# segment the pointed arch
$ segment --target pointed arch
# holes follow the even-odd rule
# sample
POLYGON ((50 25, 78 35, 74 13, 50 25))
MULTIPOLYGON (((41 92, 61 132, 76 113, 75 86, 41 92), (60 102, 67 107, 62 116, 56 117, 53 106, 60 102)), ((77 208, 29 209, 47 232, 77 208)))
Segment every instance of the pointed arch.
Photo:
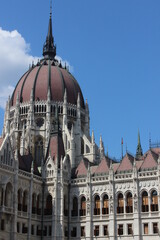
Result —
POLYGON ((100 199, 99 195, 95 195, 94 200, 94 215, 100 215, 100 199))
POLYGON ((80 216, 85 216, 86 214, 86 200, 85 196, 83 196, 81 197, 80 206, 80 216))
POLYGON ((107 194, 106 193, 103 197, 103 201, 102 214, 109 214, 109 199, 107 194))
POLYGON ((142 194, 142 212, 148 212, 149 210, 148 197, 148 193, 145 191, 143 191, 142 194))
POLYGON ((133 211, 133 200, 132 193, 130 192, 128 192, 126 196, 126 213, 132 213, 133 211))
POLYGON ((151 193, 151 211, 158 211, 158 195, 156 190, 153 190, 151 193))
POLYGON ((124 198, 122 193, 119 193, 117 197, 117 214, 124 213, 124 198))
POLYGON ((71 213, 72 217, 78 216, 78 199, 75 195, 72 200, 72 212, 71 213))

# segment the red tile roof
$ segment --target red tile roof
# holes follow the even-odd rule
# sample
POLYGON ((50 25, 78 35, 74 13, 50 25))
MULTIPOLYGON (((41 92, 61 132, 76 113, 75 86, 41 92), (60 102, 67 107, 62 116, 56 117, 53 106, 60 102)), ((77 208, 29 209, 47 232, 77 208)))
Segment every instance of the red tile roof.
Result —
POLYGON ((128 171, 133 169, 133 167, 134 157, 127 153, 124 157, 120 163, 119 168, 118 166, 117 172, 124 171, 128 171))
POLYGON ((139 170, 144 161, 142 160, 138 161, 136 161, 136 166, 137 170, 139 170))
POLYGON ((109 162, 110 160, 108 158, 104 157, 101 161, 95 172, 95 174, 100 173, 106 173, 107 172, 108 174, 109 170, 109 164, 110 166, 109 162))
POLYGON ((151 151, 157 154, 160 154, 160 148, 151 148, 151 151))
POLYGON ((157 167, 158 154, 157 154, 151 150, 149 150, 145 155, 145 159, 142 165, 141 164, 141 169, 151 169, 155 167, 157 167))
POLYGON ((64 157, 65 156, 64 147, 63 141, 61 136, 54 135, 52 136, 51 136, 48 148, 48 152, 47 157, 50 155, 54 161, 57 159, 57 155, 58 155, 58 159, 59 158, 58 160, 59 162, 61 161, 61 157, 64 157))
POLYGON ((77 177, 85 175, 86 177, 88 170, 88 160, 84 159, 82 159, 79 164, 75 171, 75 176, 77 177))
POLYGON ((70 74, 67 70, 57 66, 52 65, 52 62, 53 61, 47 60, 42 60, 37 66, 33 66, 33 68, 30 68, 29 71, 24 74, 21 78, 17 84, 17 85, 12 96, 12 105, 15 105, 17 97, 18 91, 20 96, 21 102, 25 102, 30 100, 31 92, 33 88, 33 92, 34 98, 36 100, 47 100, 47 95, 49 87, 51 91, 51 100, 56 101, 63 101, 64 93, 66 88, 67 94, 67 99, 68 103, 74 104, 77 105, 78 92, 80 95, 81 108, 85 108, 85 106, 83 96, 79 85, 75 78, 70 74), (51 64, 50 67, 50 71, 48 65, 49 64, 51 64))

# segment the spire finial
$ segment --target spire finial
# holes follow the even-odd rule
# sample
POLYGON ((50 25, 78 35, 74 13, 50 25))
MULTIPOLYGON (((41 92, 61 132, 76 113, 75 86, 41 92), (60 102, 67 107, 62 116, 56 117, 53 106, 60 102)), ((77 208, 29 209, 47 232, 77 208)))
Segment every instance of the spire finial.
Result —
POLYGON ((136 158, 140 158, 143 154, 143 153, 140 140, 140 133, 138 128, 138 141, 136 153, 136 158))
POLYGON ((50 17, 49 21, 48 32, 45 43, 44 42, 43 51, 43 55, 45 58, 54 59, 56 55, 56 46, 54 44, 54 40, 52 32, 52 0, 50 0, 50 17))
POLYGON ((50 17, 52 17, 52 0, 50 0, 50 17))

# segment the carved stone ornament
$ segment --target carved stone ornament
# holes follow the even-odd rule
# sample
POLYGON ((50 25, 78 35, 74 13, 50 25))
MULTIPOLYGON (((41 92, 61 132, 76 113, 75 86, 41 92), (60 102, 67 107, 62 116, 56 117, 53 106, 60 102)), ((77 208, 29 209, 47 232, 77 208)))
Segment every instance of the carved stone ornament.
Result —
POLYGON ((36 124, 38 127, 42 127, 44 123, 44 119, 43 118, 39 118, 36 120, 36 124))

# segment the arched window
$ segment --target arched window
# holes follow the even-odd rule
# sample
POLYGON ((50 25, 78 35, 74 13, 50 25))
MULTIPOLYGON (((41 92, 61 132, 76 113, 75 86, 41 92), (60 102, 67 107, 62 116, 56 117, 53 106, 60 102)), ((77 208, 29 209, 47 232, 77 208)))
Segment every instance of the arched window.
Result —
POLYGON ((86 198, 83 196, 81 199, 81 203, 80 216, 85 216, 86 214, 86 198))
POLYGON ((148 194, 145 190, 142 194, 142 212, 148 212, 149 211, 148 198, 148 194))
POLYGON ((78 216, 78 201, 77 197, 74 197, 73 200, 72 212, 72 216, 78 216))
POLYGON ((11 207, 12 205, 12 187, 11 183, 8 183, 6 187, 5 194, 5 204, 3 204, 7 207, 11 207))
POLYGON ((22 190, 20 188, 18 191, 18 211, 22 211, 22 190))
POLYGON ((52 215, 52 196, 49 194, 46 199, 46 207, 44 213, 46 215, 52 215))
POLYGON ((84 141, 82 137, 81 140, 81 154, 84 154, 84 141))
POLYGON ((123 194, 121 193, 118 194, 117 203, 117 214, 124 213, 124 201, 123 194))
POLYGON ((40 136, 36 139, 35 146, 35 159, 38 166, 38 167, 41 166, 41 162, 43 157, 43 140, 41 136, 40 136))
POLYGON ((23 194, 23 211, 26 212, 27 212, 28 198, 28 193, 26 190, 23 194))
POLYGON ((155 190, 153 190, 151 194, 151 211, 158 211, 158 200, 157 191, 155 190))
POLYGON ((103 203, 102 214, 109 214, 109 201, 108 196, 106 193, 103 197, 103 203))
POLYGON ((126 197, 126 213, 132 213, 133 211, 133 201, 132 194, 133 193, 129 192, 126 197))
POLYGON ((94 206, 95 204, 94 211, 94 215, 100 215, 100 198, 97 194, 95 197, 95 202, 94 206))
POLYGON ((4 191, 2 187, 0 187, 0 205, 3 206, 3 203, 4 191))
POLYGON ((34 192, 32 195, 32 213, 35 214, 36 212, 36 194, 34 192))
POLYGON ((66 195, 64 195, 64 216, 68 216, 68 212, 67 201, 66 195))

